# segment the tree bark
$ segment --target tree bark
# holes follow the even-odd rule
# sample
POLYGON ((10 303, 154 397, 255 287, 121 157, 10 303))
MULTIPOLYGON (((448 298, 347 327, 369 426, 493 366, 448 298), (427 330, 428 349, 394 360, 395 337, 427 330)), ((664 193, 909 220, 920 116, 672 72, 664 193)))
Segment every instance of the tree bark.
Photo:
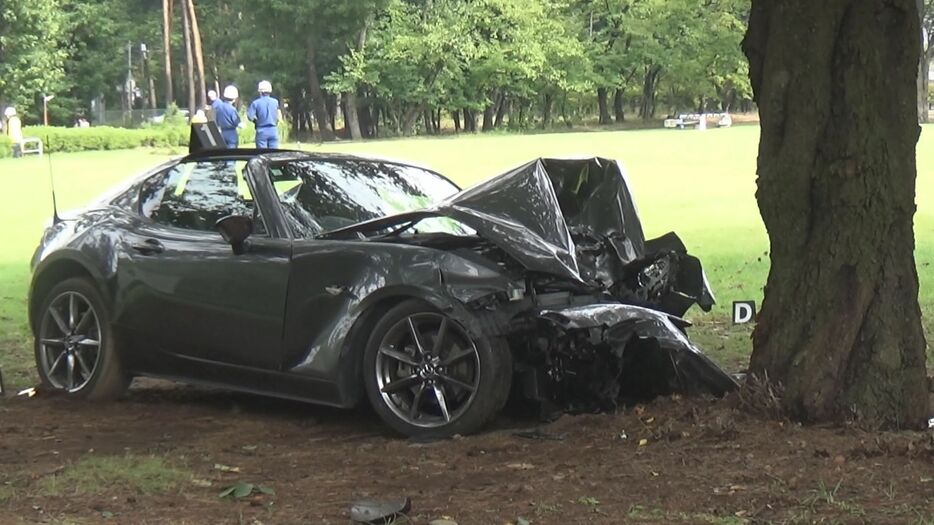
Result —
POLYGON ((614 106, 615 120, 617 124, 622 124, 625 120, 624 95, 622 89, 616 89, 614 99, 614 106))
POLYGON ((542 113, 542 127, 546 129, 550 127, 552 123, 553 97, 552 93, 545 93, 543 102, 542 113))
POLYGON ((496 107, 495 120, 494 118, 493 128, 496 129, 500 128, 502 125, 508 109, 509 100, 507 98, 505 94, 500 94, 498 98, 498 102, 496 107))
POLYGON ((193 51, 195 62, 197 69, 197 89, 196 102, 198 107, 202 108, 206 106, 206 77, 202 47, 202 41, 194 0, 182 0, 186 5, 188 12, 192 36, 193 51))
POLYGON ((602 87, 597 89, 597 95, 599 111, 599 125, 606 125, 611 124, 608 103, 608 92, 607 88, 602 87))
MULTIPOLYGON (((355 89, 351 89, 343 94, 343 101, 345 105, 345 109, 347 124, 351 139, 358 140, 365 138, 361 130, 361 125, 359 116, 357 95, 355 89)), ((369 27, 372 23, 374 18, 371 14, 365 21, 358 35, 355 49, 358 53, 362 53, 365 47, 369 27)))
POLYGON ((187 7, 187 0, 182 0, 182 18, 184 35, 185 49, 186 54, 185 58, 188 92, 188 102, 189 118, 193 117, 197 109, 196 104, 196 85, 195 85, 192 49, 191 29, 189 13, 187 7))
POLYGON ((322 141, 334 141, 335 137, 329 116, 324 94, 321 88, 316 62, 317 58, 316 48, 313 41, 310 39, 306 42, 307 48, 307 69, 309 88, 309 94, 311 97, 311 106, 314 117, 318 124, 322 141))
POLYGON ((482 121, 481 131, 485 132, 492 131, 493 127, 494 120, 496 107, 491 104, 484 109, 482 121))
POLYGON ((858 420, 877 427, 922 427, 928 417, 924 339, 920 320, 913 226, 916 170, 915 148, 919 133, 915 97, 921 32, 915 0, 753 0, 751 17, 743 48, 750 62, 750 77, 761 118, 757 201, 771 241, 771 268, 754 336, 750 372, 785 385, 783 403, 792 416, 805 421, 858 420))
POLYGON ((654 117, 655 113, 655 101, 658 84, 658 80, 661 70, 660 66, 651 66, 646 71, 644 79, 642 100, 640 108, 640 117, 644 120, 648 120, 654 117))
POLYGON ((474 133, 477 131, 476 126, 476 116, 473 110, 465 108, 463 111, 464 119, 464 128, 466 132, 474 133))
POLYGON ((171 57, 172 56, 171 47, 171 28, 173 8, 173 4, 172 0, 163 0, 163 36, 164 58, 165 90, 165 107, 167 108, 174 102, 174 98, 171 57))

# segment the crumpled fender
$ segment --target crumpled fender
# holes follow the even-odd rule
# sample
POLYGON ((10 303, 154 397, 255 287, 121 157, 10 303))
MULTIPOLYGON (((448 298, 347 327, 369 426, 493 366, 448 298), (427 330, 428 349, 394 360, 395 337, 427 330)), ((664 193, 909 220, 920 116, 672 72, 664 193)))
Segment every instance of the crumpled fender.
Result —
POLYGON ((656 368, 642 371, 637 375, 644 378, 655 377, 656 381, 666 383, 650 390, 661 392, 671 389, 687 393, 707 392, 719 397, 737 388, 737 382, 715 364, 695 345, 688 339, 681 327, 690 325, 686 321, 661 312, 633 305, 610 303, 544 310, 539 313, 539 317, 566 331, 602 328, 602 342, 608 345, 614 354, 623 356, 629 344, 635 339, 657 341, 657 347, 650 347, 652 352, 666 352, 672 366, 668 375, 656 368))

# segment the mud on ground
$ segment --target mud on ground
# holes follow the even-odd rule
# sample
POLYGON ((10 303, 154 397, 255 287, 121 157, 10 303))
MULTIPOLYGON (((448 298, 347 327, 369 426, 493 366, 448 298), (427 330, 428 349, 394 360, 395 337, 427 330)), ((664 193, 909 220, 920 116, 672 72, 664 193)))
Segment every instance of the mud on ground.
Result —
POLYGON ((610 415, 565 416, 547 425, 527 417, 504 417, 487 434, 422 444, 391 435, 371 412, 340 410, 145 381, 118 404, 92 405, 52 398, 0 398, 0 523, 348 523, 350 503, 356 500, 412 497, 411 524, 447 517, 461 524, 518 523, 520 518, 532 524, 595 523, 934 523, 934 432, 874 433, 827 427, 804 428, 787 422, 762 420, 735 409, 736 400, 665 399, 610 415), (238 499, 217 497, 222 490, 241 482, 255 484, 254 494, 238 499))

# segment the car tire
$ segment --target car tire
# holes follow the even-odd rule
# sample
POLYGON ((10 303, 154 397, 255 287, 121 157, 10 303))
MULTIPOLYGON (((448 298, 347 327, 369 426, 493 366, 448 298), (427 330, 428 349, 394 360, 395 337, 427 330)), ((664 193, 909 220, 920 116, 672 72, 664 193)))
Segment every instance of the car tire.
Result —
POLYGON ((122 368, 108 309, 96 287, 88 278, 70 278, 56 285, 43 300, 37 319, 34 348, 37 368, 43 388, 74 398, 96 401, 106 401, 118 399, 127 389, 131 379, 122 368))
POLYGON ((512 379, 512 357, 508 346, 502 338, 473 334, 455 319, 423 302, 409 299, 388 310, 375 324, 366 346, 363 362, 364 383, 370 403, 382 419, 397 432, 410 437, 436 439, 469 434, 480 430, 487 425, 500 413, 508 398, 512 379), (419 345, 426 354, 420 355, 419 345))

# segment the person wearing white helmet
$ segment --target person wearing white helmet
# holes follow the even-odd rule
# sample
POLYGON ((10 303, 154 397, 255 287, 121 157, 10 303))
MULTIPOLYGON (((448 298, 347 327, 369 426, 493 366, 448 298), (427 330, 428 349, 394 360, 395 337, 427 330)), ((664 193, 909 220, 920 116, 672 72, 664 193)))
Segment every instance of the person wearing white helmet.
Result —
POLYGON ((239 146, 239 139, 237 130, 240 125, 240 116, 233 104, 239 96, 238 89, 232 85, 227 85, 223 92, 223 99, 214 109, 214 118, 228 148, 235 149, 239 146))
POLYGON ((22 143, 23 139, 22 130, 22 124, 20 119, 17 115, 17 110, 11 106, 4 109, 4 116, 6 119, 6 133, 13 145, 13 154, 14 158, 22 157, 22 143))
POLYGON ((271 96, 272 86, 269 81, 263 80, 258 85, 259 97, 252 102, 247 111, 247 119, 254 123, 256 130, 256 147, 263 149, 275 149, 279 147, 278 124, 280 117, 279 104, 278 100, 271 96))

